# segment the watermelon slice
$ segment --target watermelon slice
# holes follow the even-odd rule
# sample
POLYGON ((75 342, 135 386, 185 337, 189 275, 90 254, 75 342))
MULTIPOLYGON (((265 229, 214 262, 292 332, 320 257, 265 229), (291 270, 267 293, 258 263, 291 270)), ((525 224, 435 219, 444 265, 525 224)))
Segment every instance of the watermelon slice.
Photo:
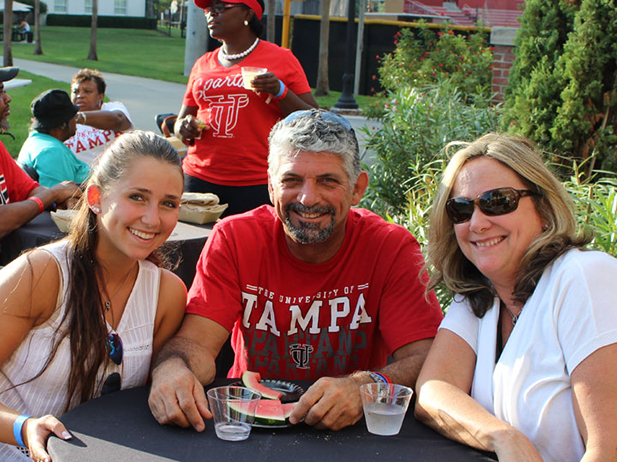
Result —
POLYGON ((242 375, 241 379, 243 386, 252 390, 260 393, 264 399, 279 400, 283 394, 281 392, 268 387, 260 383, 261 377, 259 373, 249 371, 245 371, 242 375))
MULTIPOLYGON (((295 403, 290 403, 282 404, 280 400, 276 399, 261 399, 256 410, 254 422, 256 425, 267 426, 285 426, 289 424, 289 417, 291 414, 295 403)), ((236 411, 242 413, 246 411, 248 405, 243 404, 239 402, 230 402, 229 406, 236 411)))

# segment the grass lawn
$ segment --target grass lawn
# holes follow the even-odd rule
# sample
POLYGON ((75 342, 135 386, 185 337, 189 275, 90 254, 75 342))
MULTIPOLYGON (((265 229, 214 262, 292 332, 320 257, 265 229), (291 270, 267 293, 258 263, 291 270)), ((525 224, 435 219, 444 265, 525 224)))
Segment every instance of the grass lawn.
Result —
POLYGON ((180 83, 187 83, 187 77, 183 76, 185 39, 168 36, 156 30, 99 28, 97 34, 97 51, 98 61, 90 61, 86 59, 90 44, 90 28, 70 27, 48 27, 41 28, 41 43, 44 56, 34 56, 34 44, 13 43, 13 57, 64 65, 78 68, 93 67, 104 73, 109 72, 156 79, 180 83))

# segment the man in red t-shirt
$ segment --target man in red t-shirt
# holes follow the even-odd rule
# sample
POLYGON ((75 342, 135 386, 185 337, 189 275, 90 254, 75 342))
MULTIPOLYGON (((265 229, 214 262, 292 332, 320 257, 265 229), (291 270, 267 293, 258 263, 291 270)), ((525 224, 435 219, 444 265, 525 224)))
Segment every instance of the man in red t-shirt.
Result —
MULTIPOLYGON (((51 188, 43 187, 33 180, 19 167, 0 141, 0 238, 23 225, 47 208, 54 204, 62 206, 70 199, 78 198, 81 194, 78 186, 72 182, 63 182, 51 188)), ((4 82, 13 79, 17 74, 19 69, 15 67, 0 68, 0 130, 4 133, 9 127, 8 116, 10 112, 10 105, 11 99, 4 89, 4 82)))
POLYGON ((202 253, 188 299, 187 315, 178 334, 165 346, 154 362, 149 406, 159 422, 204 429, 203 417, 210 417, 202 387, 215 378, 215 359, 229 334, 236 356, 228 377, 238 377, 246 370, 259 372, 262 378, 316 381, 301 398, 289 419, 293 424, 303 420, 310 425, 337 430, 356 422, 362 415, 359 385, 373 381, 393 382, 413 386, 443 315, 433 293, 427 295, 420 275, 424 263, 418 242, 406 229, 387 222, 367 210, 356 208, 368 184, 368 175, 360 169, 357 139, 347 120, 328 111, 297 111, 275 125, 269 137, 269 192, 274 207, 266 205, 249 212, 222 220, 213 230, 202 253), (395 360, 387 365, 389 355, 395 360))

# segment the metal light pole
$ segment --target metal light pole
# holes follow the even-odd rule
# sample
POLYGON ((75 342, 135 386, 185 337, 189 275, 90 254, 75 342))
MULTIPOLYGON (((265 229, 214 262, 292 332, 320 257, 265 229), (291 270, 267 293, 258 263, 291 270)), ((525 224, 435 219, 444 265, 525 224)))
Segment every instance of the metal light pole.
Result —
POLYGON ((358 109, 358 105, 355 100, 353 94, 354 78, 352 64, 352 58, 354 55, 354 50, 353 29, 355 18, 355 0, 348 0, 348 11, 347 30, 346 43, 345 68, 343 78, 343 86, 342 93, 339 99, 335 104, 334 107, 340 109, 358 109))

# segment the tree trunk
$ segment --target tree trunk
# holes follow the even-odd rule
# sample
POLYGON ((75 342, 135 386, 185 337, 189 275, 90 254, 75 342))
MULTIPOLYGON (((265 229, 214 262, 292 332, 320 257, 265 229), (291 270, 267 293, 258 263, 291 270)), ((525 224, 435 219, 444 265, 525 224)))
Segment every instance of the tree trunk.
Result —
POLYGON ((154 9, 153 0, 147 0, 146 3, 146 16, 149 18, 153 18, 155 17, 155 13, 154 9))
POLYGON ((92 12, 91 33, 90 48, 87 60, 91 60, 96 61, 98 60, 96 49, 97 22, 98 16, 98 0, 93 0, 92 5, 92 12))
POLYGON ((4 5, 4 22, 3 26, 4 34, 4 47, 3 49, 4 57, 3 66, 13 66, 12 47, 12 19, 13 0, 5 0, 4 5))
POLYGON ((40 0, 35 0, 34 7, 35 5, 35 10, 34 14, 35 18, 35 46, 34 55, 43 55, 42 47, 41 43, 40 24, 40 0))
POLYGON ((321 5, 321 17, 320 32, 319 55, 319 59, 315 96, 322 96, 329 95, 328 62, 329 31, 330 13, 330 0, 322 0, 321 5))
POLYGON ((267 0, 266 6, 267 8, 267 41, 272 42, 270 43, 275 43, 276 37, 276 19, 275 12, 276 0, 267 0))

